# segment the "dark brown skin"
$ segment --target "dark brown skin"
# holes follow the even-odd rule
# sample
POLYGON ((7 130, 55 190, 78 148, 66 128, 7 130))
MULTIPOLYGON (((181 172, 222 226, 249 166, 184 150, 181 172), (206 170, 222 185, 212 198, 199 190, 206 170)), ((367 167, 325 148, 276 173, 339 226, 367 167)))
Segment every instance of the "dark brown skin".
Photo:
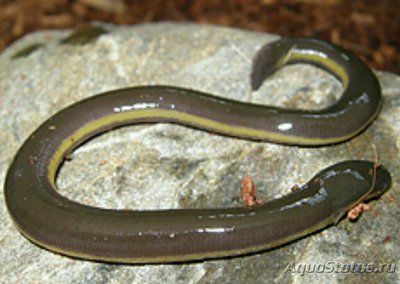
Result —
POLYGON ((338 102, 322 111, 290 110, 238 102, 187 89, 165 86, 149 86, 116 90, 81 101, 61 111, 42 124, 27 140, 16 155, 7 175, 5 186, 5 198, 9 212, 20 231, 32 241, 48 249, 71 256, 89 259, 120 262, 164 262, 211 258, 242 254, 270 248, 286 243, 336 222, 357 203, 378 196, 388 189, 391 175, 382 166, 374 170, 373 163, 364 161, 348 161, 331 166, 319 173, 300 189, 288 195, 256 207, 219 209, 143 211, 127 211, 109 210, 82 205, 67 199, 57 193, 55 183, 57 171, 65 157, 81 143, 98 134, 118 126, 141 123, 170 122, 212 131, 220 134, 286 144, 308 145, 320 145, 336 143, 349 139, 361 131, 375 118, 381 107, 381 98, 379 84, 369 69, 349 53, 323 42, 304 39, 284 39, 262 48, 256 57, 252 79, 252 87, 256 89, 267 75, 288 63, 305 62, 322 66, 341 80, 345 90, 338 102))

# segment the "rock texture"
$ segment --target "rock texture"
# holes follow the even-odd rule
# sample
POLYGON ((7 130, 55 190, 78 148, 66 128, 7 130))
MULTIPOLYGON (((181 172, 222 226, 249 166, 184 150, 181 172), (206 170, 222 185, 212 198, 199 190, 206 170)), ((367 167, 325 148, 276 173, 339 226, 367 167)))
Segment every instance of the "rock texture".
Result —
MULTIPOLYGON (((109 208, 143 209, 220 207, 237 206, 241 178, 249 173, 253 177, 260 199, 271 199, 286 193, 293 184, 301 184, 325 166, 346 159, 375 159, 373 144, 376 148, 381 162, 392 172, 393 187, 379 200, 371 203, 372 210, 355 223, 344 220, 339 225, 277 249, 250 256, 176 265, 114 265, 78 260, 51 253, 32 244, 19 233, 9 217, 2 194, 0 198, 0 278, 3 283, 55 282, 60 283, 141 283, 145 282, 178 283, 238 283, 274 280, 295 283, 318 283, 322 281, 361 283, 398 282, 399 278, 400 232, 398 222, 400 218, 399 160, 400 140, 400 76, 378 72, 386 102, 380 116, 364 133, 349 142, 331 147, 309 148, 288 147, 223 137, 175 125, 162 124, 128 127, 107 133, 89 142, 75 151, 71 160, 62 167, 57 183, 61 194, 82 203, 109 208), (307 273, 316 265, 350 265, 355 263, 372 264, 396 264, 395 273, 353 273, 344 266, 336 272, 323 272, 307 273)), ((128 27, 101 26, 108 33, 98 32, 78 41, 68 40, 71 32, 42 32, 29 35, 12 45, 0 55, 0 184, 4 183, 6 171, 16 151, 31 132, 45 119, 71 103, 104 91, 135 85, 166 84, 196 89, 239 100, 297 108, 320 108, 333 102, 343 90, 337 81, 317 68, 301 65, 286 67, 272 76, 258 92, 249 93, 249 75, 252 56, 261 45, 278 37, 276 36, 225 28, 187 24, 163 23, 128 27)))

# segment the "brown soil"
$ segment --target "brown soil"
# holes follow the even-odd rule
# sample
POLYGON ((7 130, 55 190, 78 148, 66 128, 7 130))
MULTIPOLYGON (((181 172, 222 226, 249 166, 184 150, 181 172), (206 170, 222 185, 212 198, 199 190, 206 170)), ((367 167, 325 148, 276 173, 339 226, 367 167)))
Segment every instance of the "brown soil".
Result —
POLYGON ((166 21, 190 21, 236 27, 252 30, 269 32, 289 36, 309 36, 324 39, 345 47, 357 53, 373 68, 400 73, 400 0, 394 0, 212 0, 177 0, 173 1, 155 0, 142 1, 136 0, 6 0, 0 0, 0 51, 12 42, 27 33, 42 29, 61 29, 75 27, 83 23, 96 20, 124 25, 147 22, 166 21))

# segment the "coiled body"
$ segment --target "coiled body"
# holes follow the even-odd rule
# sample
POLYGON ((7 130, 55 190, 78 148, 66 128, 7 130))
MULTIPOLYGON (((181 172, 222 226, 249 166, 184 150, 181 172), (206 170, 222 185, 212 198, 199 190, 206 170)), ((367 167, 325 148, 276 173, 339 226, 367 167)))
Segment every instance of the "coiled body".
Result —
POLYGON ((42 124, 25 142, 15 157, 7 175, 5 186, 5 198, 9 212, 20 231, 32 241, 51 250, 76 257, 98 260, 121 262, 151 262, 178 261, 243 254, 273 247, 301 237, 336 221, 350 208, 359 202, 380 195, 390 186, 390 175, 382 166, 375 170, 372 162, 348 161, 327 168, 318 174, 299 190, 284 197, 253 208, 146 211, 120 211, 90 207, 68 200, 57 193, 55 183, 57 171, 65 156, 83 142, 100 133, 120 126, 142 123, 171 122, 211 131, 219 134, 278 143, 310 146, 337 143, 348 139, 360 132, 375 118, 381 108, 381 97, 379 85, 375 77, 365 65, 350 53, 321 41, 306 39, 283 39, 262 48, 255 58, 252 76, 252 88, 257 89, 266 76, 288 63, 305 62, 320 66, 337 77, 344 85, 344 94, 334 105, 320 111, 291 110, 238 102, 187 89, 168 86, 150 86, 121 89, 95 96, 77 103, 61 111, 42 124))

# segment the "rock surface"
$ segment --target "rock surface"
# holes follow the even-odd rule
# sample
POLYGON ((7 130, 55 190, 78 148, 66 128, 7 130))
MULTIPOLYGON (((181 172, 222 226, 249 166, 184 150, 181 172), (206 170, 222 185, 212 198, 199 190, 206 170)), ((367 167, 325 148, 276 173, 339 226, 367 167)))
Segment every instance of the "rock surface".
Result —
MULTIPOLYGON (((26 240, 17 230, 7 212, 3 195, 0 196, 0 215, 2 226, 0 230, 0 272, 2 283, 56 282, 61 283, 147 283, 151 282, 172 283, 239 283, 271 280, 296 283, 318 283, 322 281, 337 281, 381 283, 399 281, 400 232, 398 222, 400 218, 399 160, 400 140, 400 77, 391 74, 378 72, 385 100, 382 112, 377 120, 362 134, 349 142, 331 147, 301 148, 253 142, 219 136, 175 125, 163 124, 127 127, 110 132, 92 140, 74 152, 72 159, 62 167, 57 183, 61 194, 69 198, 86 204, 110 208, 141 209, 218 207, 241 206, 235 200, 239 194, 241 178, 249 173, 254 180, 260 198, 267 200, 287 193, 292 185, 304 183, 314 174, 327 165, 346 159, 375 159, 372 144, 376 147, 381 162, 392 172, 393 187, 379 200, 371 203, 372 210, 355 223, 344 220, 338 225, 280 248, 250 256, 177 265, 113 265, 72 259, 43 250, 26 240), (331 273, 303 273, 300 265, 321 266, 349 265, 354 263, 397 264, 396 273, 346 273, 348 266, 331 273)), ((333 102, 342 90, 340 84, 324 72, 311 66, 297 65, 283 68, 267 80, 259 91, 249 94, 249 75, 252 56, 261 45, 278 37, 271 35, 218 27, 183 24, 163 23, 128 27, 101 26, 109 33, 100 33, 82 42, 64 43, 70 32, 40 32, 29 35, 12 45, 0 55, 0 184, 4 183, 6 171, 15 153, 29 134, 47 118, 64 107, 83 98, 105 91, 134 85, 165 84, 195 89, 239 100, 297 108, 320 108, 333 102)))

